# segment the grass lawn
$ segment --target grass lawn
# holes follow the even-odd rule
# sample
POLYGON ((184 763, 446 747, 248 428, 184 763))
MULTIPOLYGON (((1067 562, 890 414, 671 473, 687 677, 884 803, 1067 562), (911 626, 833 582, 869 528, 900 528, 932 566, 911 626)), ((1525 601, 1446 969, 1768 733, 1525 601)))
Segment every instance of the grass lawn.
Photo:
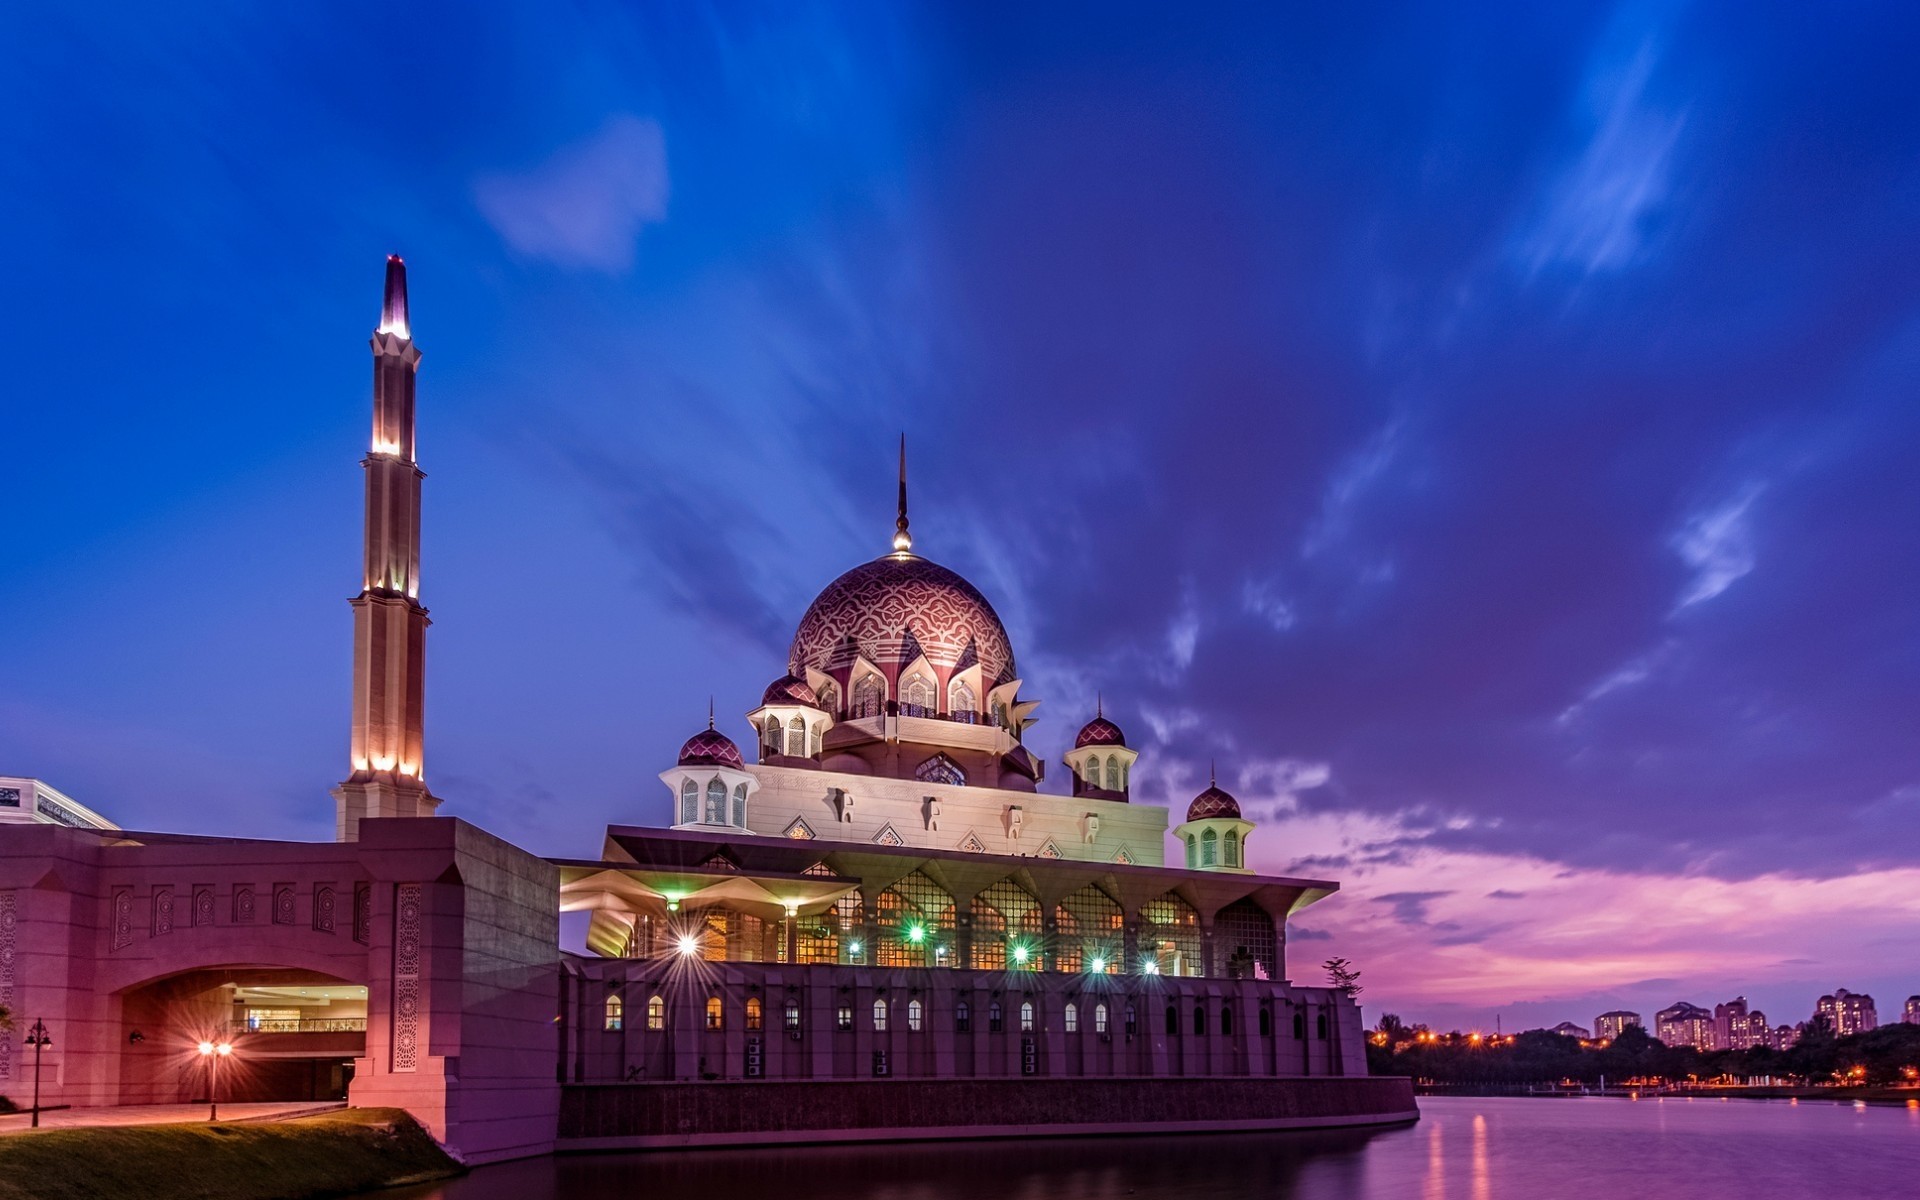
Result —
POLYGON ((398 1109, 350 1109, 291 1121, 65 1129, 0 1137, 0 1200, 93 1200, 100 1197, 137 1197, 141 1200, 307 1200, 456 1175, 462 1170, 407 1113, 398 1109))

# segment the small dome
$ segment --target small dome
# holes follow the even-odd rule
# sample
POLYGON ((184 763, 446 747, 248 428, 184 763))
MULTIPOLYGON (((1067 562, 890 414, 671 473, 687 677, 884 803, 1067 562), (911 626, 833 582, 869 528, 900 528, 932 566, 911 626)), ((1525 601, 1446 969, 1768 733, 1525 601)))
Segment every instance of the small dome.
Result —
POLYGON ((1211 785, 1195 798, 1188 809, 1187 820, 1192 821, 1219 817, 1241 819, 1241 811, 1237 801, 1232 795, 1215 785, 1211 785))
POLYGON ((709 728, 694 735, 682 746, 677 763, 682 766, 718 766, 738 769, 743 768, 743 762, 739 749, 731 739, 716 730, 709 728))
POLYGON ((784 676, 770 684, 763 694, 762 705, 798 705, 817 709, 821 707, 818 696, 805 681, 790 674, 784 676))
POLYGON ((1097 716, 1080 730, 1075 742, 1075 748, 1110 745, 1125 747, 1126 743, 1124 734, 1118 726, 1103 716, 1097 716))

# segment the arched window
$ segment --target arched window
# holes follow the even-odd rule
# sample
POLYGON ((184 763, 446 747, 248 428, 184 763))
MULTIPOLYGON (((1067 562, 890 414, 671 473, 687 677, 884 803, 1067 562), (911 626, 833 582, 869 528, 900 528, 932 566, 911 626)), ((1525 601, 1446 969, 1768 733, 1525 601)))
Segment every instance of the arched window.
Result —
POLYGON ((1003 701, 997 700, 993 701, 991 712, 993 724, 1004 729, 1010 728, 1008 711, 1003 701))
POLYGON ((657 994, 650 997, 647 1003, 647 1028, 651 1031, 659 1031, 665 1029, 666 1017, 666 1010, 663 998, 657 994))
POLYGON ((887 1002, 883 999, 876 999, 873 1004, 872 1011, 873 1027, 874 1031, 883 1031, 887 1030, 888 1010, 887 1002))
POLYGON ((1067 1033, 1078 1033, 1078 1016, 1077 1005, 1069 1001, 1065 1006, 1063 1014, 1064 1028, 1067 1033))
POLYGON ((1319 1041, 1328 1039, 1329 1028, 1328 1015, 1324 1011, 1317 1014, 1316 1019, 1316 1036, 1319 1041))
POLYGON ((1223 1006, 1220 1022, 1220 1031, 1223 1036, 1231 1036, 1233 1032, 1233 1010, 1231 1005, 1223 1006))
POLYGON ((724 1010, 721 998, 717 996, 710 996, 707 1000, 705 1006, 705 1027, 710 1030, 719 1030, 723 1028, 724 1022, 724 1010))
POLYGON ((623 1000, 618 994, 608 995, 605 1002, 604 1029, 608 1031, 620 1031, 623 1027, 623 1000))
POLYGON ((1272 1034, 1272 1014, 1270 1009, 1263 1007, 1259 1010, 1258 1023, 1259 1036, 1269 1038, 1272 1034))
POLYGON ((1204 1006, 1196 1006, 1193 1015, 1193 1031, 1195 1035, 1204 1035, 1206 1031, 1206 1011, 1204 1006))
POLYGON ((949 689, 949 715, 957 720, 967 723, 974 723, 977 718, 977 700, 975 692, 964 679, 955 679, 949 689))
POLYGON ((783 726, 778 716, 770 716, 767 720, 763 736, 763 755, 780 755, 783 750, 783 726))
POLYGON ((1121 788, 1119 760, 1117 756, 1111 756, 1107 758, 1105 773, 1107 790, 1118 792, 1121 788))
POLYGON ((1124 792, 1128 790, 1130 786, 1130 767, 1124 764, 1121 766, 1121 785, 1120 790, 1124 792))
POLYGON ((1224 836, 1224 865, 1235 868, 1240 867, 1240 837, 1237 831, 1230 830, 1224 836))
POLYGON ((1176 1036, 1180 1033, 1180 1025, 1179 1014, 1176 1006, 1169 1004, 1165 1010, 1165 1028, 1167 1035, 1176 1036))
POLYGON ((903 688, 902 697, 905 704, 911 711, 911 715, 922 716, 932 715, 935 704, 935 695, 932 682, 923 675, 917 672, 908 679, 903 688))
POLYGON ((1095 1032, 1103 1035, 1108 1032, 1108 1010, 1104 1002, 1096 1005, 1094 1016, 1095 1032))
POLYGON ((993 1033, 1002 1032, 1004 1023, 1002 1005, 997 1000, 990 1003, 989 1010, 989 1031, 993 1033))
POLYGON ((1034 1008, 1031 1002, 1023 1002, 1019 1009, 1020 1026, 1021 1032, 1031 1032, 1034 1028, 1034 1008))
POLYGON ((747 785, 743 783, 735 786, 733 797, 733 824, 744 829, 746 822, 747 785))
POLYGON ((803 757, 807 755, 807 733, 805 721, 797 714, 788 722, 786 740, 786 754, 795 757, 803 757))
POLYGON ((883 932, 872 961, 883 967, 921 967, 950 964, 951 955, 939 956, 938 949, 952 946, 957 917, 952 897, 924 873, 916 870, 882 890, 875 898, 873 918, 883 932))
POLYGON ((849 716, 860 718, 880 716, 884 700, 884 684, 878 675, 869 673, 860 677, 854 686, 852 709, 849 716))
POLYGON ((831 681, 825 681, 817 691, 817 696, 823 709, 830 714, 838 715, 839 710, 839 695, 837 685, 831 681))
POLYGON ((761 1030, 763 1026, 763 1005, 761 999, 757 997, 749 997, 745 1003, 745 1027, 749 1030, 761 1030))
POLYGON ((1124 1008, 1124 1032, 1130 1038, 1136 1034, 1137 1030, 1136 1014, 1134 1006, 1130 1003, 1124 1008))
POLYGON ((1099 788, 1101 784, 1101 760, 1096 754, 1086 760, 1082 768, 1082 775, 1087 786, 1091 788, 1099 788))
POLYGON ((1218 865, 1218 838, 1216 832, 1212 829, 1206 829, 1201 836, 1201 863, 1202 867, 1218 865))
POLYGON ((728 787, 722 780, 717 777, 709 781, 706 790, 706 809, 704 819, 705 823, 714 824, 726 824, 727 815, 728 787))
POLYGON ((1293 1024, 1294 1030, 1293 1035, 1296 1040, 1304 1040, 1306 1036, 1305 1011, 1295 1011, 1293 1024))
POLYGON ((1197 864, 1197 839, 1190 833, 1186 840, 1186 864, 1189 869, 1195 868, 1197 864))
POLYGON ((801 1006, 797 1000, 788 1000, 785 1006, 784 1015, 785 1029, 789 1031, 798 1031, 801 1027, 801 1006))
POLYGON ((964 1000, 959 1000, 955 1007, 955 1031, 961 1033, 969 1033, 971 1026, 971 1015, 970 1004, 964 1000))
POLYGON ((680 823, 689 824, 697 822, 699 818, 699 786, 693 779, 684 780, 681 791, 680 823))
POLYGON ((952 760, 943 754, 937 754, 922 762, 916 769, 915 776, 919 781, 957 786, 966 786, 966 773, 952 760))
POLYGON ((923 1005, 918 998, 910 1000, 907 1010, 908 1028, 910 1032, 920 1032, 922 1028, 923 1005))
POLYGON ((816 725, 811 732, 809 746, 809 752, 812 757, 819 757, 822 750, 822 726, 816 725))

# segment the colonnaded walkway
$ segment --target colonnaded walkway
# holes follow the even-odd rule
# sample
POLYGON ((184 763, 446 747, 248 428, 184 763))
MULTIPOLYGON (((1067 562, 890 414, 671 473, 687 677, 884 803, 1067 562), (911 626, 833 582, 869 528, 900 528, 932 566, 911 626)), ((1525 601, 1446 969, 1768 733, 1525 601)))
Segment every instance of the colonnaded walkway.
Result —
MULTIPOLYGON (((52 1129, 103 1126, 126 1126, 206 1121, 209 1109, 206 1103, 142 1105, 72 1108, 41 1112, 40 1129, 52 1129)), ((346 1108, 343 1102, 300 1101, 268 1103, 221 1103, 219 1110, 222 1123, 234 1121, 272 1121, 346 1108)), ((0 1115, 0 1135, 31 1132, 30 1113, 23 1112, 0 1115)))

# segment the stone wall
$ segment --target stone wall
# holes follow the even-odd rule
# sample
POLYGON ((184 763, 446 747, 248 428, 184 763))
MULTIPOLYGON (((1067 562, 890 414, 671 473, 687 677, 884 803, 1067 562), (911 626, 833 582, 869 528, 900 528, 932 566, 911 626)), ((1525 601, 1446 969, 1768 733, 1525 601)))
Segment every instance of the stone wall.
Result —
POLYGON ((1409 1079, 1398 1077, 1304 1079, 1106 1079, 1095 1085, 1083 1080, 938 1080, 590 1085, 563 1088, 559 1149, 571 1150, 811 1142, 1303 1128, 1399 1123, 1419 1117, 1409 1079))

